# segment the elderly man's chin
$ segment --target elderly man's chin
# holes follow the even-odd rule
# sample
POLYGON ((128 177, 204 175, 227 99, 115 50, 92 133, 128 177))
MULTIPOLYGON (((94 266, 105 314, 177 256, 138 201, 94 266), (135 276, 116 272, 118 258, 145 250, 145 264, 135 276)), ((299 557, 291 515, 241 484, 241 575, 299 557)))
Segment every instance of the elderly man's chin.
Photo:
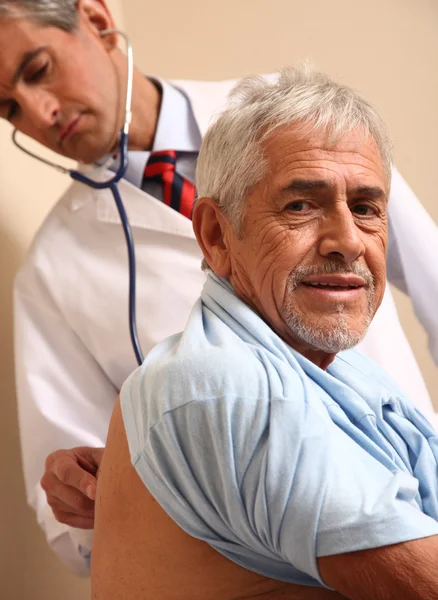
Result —
POLYGON ((370 305, 365 313, 358 314, 348 311, 344 305, 339 305, 329 314, 313 315, 303 314, 289 309, 284 311, 283 317, 292 339, 301 344, 305 344, 314 349, 333 354, 355 347, 363 338, 369 326, 373 316, 373 311, 370 305))

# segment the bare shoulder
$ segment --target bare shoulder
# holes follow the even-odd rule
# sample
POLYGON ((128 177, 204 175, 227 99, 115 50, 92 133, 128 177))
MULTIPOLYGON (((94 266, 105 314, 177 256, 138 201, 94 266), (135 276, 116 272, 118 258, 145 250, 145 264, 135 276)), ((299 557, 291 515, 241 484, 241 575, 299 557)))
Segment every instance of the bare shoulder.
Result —
POLYGON ((121 410, 117 401, 110 426, 106 448, 99 475, 96 505, 95 536, 93 546, 92 569, 92 600, 144 600, 149 597, 164 600, 230 600, 235 599, 248 600, 261 597, 267 600, 325 600, 341 598, 338 594, 326 590, 296 586, 273 580, 243 569, 215 551, 207 544, 190 536, 175 524, 155 500, 144 485, 131 463, 121 410))

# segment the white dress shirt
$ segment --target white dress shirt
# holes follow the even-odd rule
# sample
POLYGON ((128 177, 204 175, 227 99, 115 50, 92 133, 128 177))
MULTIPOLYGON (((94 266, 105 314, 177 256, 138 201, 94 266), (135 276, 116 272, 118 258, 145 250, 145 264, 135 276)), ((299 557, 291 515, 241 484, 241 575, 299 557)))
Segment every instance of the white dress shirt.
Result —
MULTIPOLYGON (((195 182, 196 162, 202 139, 200 131, 193 114, 189 100, 182 92, 165 81, 154 77, 153 81, 160 87, 162 96, 158 123, 151 151, 132 151, 128 153, 129 161, 125 179, 136 187, 141 188, 155 198, 162 200, 163 196, 161 184, 150 180, 143 182, 144 171, 151 153, 167 150, 173 150, 177 151, 176 164, 176 169, 179 174, 194 184, 195 182)), ((108 167, 112 170, 117 170, 117 161, 108 167)))

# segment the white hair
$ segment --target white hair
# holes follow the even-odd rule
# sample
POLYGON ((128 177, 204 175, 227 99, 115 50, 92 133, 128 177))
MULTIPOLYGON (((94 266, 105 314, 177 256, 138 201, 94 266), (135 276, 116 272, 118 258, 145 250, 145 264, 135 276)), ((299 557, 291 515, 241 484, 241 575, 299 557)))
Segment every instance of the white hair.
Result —
POLYGON ((330 147, 351 131, 358 129, 363 131, 363 140, 370 133, 378 147, 389 183, 391 175, 391 160, 392 146, 385 124, 375 108, 354 90, 334 82, 326 75, 317 71, 306 62, 297 68, 289 68, 282 71, 274 82, 260 76, 247 77, 237 84, 230 94, 228 107, 222 112, 208 130, 201 146, 197 166, 197 189, 199 197, 208 197, 215 200, 239 234, 244 214, 244 200, 250 188, 260 181, 266 173, 267 163, 263 150, 263 144, 278 127, 300 124, 306 133, 324 131, 327 135, 327 143, 330 147))

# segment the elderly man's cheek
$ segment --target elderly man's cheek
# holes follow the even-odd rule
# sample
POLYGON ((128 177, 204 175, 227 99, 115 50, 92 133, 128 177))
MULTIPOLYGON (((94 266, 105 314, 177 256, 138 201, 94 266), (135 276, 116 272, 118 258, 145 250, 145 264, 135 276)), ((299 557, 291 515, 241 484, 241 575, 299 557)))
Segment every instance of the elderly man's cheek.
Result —
POLYGON ((375 310, 379 307, 383 299, 384 294, 386 286, 386 264, 384 263, 376 268, 371 269, 373 274, 374 282, 374 294, 375 310))
POLYGON ((285 258, 283 254, 272 251, 261 258, 254 263, 254 279, 258 282, 257 286, 261 295, 268 295, 270 296, 279 294, 284 295, 289 276, 295 265, 290 258, 285 258))
POLYGON ((375 236, 371 243, 368 243, 365 258, 367 265, 373 276, 376 292, 378 292, 380 287, 385 287, 386 283, 386 271, 387 239, 383 233, 375 236))
POLYGON ((265 245, 265 254, 270 257, 273 264, 287 266, 290 270, 305 257, 314 245, 312 241, 313 237, 309 231, 293 231, 282 227, 281 230, 276 231, 275 235, 271 236, 265 245))

